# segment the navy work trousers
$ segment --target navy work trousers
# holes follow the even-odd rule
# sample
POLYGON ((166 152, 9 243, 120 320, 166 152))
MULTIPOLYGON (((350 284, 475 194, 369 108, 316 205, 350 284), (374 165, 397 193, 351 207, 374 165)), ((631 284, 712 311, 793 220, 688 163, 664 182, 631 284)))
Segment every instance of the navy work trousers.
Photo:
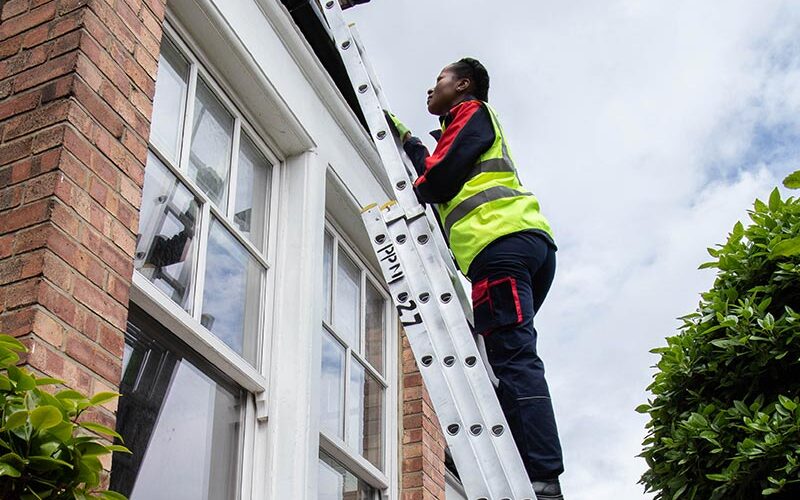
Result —
POLYGON ((534 326, 534 317, 545 299, 553 279, 556 265, 555 249, 543 236, 533 232, 520 232, 500 238, 481 251, 471 264, 468 274, 473 286, 472 293, 476 332, 484 335, 489 362, 499 382, 497 394, 531 481, 553 479, 563 472, 562 453, 543 363, 536 350, 537 332, 534 326))

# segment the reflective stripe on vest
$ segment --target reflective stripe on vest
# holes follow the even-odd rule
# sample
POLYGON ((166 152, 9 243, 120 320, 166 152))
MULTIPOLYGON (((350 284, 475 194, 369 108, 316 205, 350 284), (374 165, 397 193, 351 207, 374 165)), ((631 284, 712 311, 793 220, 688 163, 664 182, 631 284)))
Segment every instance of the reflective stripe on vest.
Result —
POLYGON ((548 221, 540 212, 537 198, 522 186, 494 111, 488 104, 483 103, 489 113, 495 134, 495 141, 481 156, 470 171, 466 181, 457 195, 448 202, 436 205, 446 237, 461 271, 466 275, 470 265, 480 251, 499 237, 525 230, 540 230, 553 237, 548 221))
POLYGON ((534 196, 529 192, 522 192, 503 186, 494 186, 465 199, 449 212, 445 219, 444 224, 445 230, 448 236, 453 225, 472 211, 481 205, 498 199, 522 196, 534 196))

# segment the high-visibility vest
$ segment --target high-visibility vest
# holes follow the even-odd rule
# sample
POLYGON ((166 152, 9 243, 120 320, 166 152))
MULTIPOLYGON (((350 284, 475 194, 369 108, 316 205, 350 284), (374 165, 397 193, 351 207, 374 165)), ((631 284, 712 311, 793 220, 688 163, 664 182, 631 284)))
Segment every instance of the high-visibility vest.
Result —
POLYGON ((549 223, 541 213, 538 199, 522 186, 494 110, 484 102, 491 118, 495 134, 495 140, 491 147, 480 156, 459 193, 452 200, 437 205, 437 210, 451 249, 462 272, 466 274, 474 258, 488 245, 499 237, 526 230, 541 230, 553 238, 549 223))

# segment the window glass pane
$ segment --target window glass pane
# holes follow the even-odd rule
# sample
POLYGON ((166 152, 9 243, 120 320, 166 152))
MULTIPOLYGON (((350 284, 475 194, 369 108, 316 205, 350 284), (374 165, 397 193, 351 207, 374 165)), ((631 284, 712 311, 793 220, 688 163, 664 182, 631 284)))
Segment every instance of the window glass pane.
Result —
POLYGON ((365 306, 366 310, 365 327, 366 357, 369 363, 381 373, 384 374, 384 335, 385 323, 384 316, 386 307, 384 298, 374 286, 367 279, 366 294, 366 302, 365 306))
POLYGON ((168 39, 164 37, 159 58, 159 62, 154 100, 150 138, 162 154, 177 164, 183 125, 189 68, 188 63, 168 39))
POLYGON ((224 342, 251 363, 255 363, 258 334, 258 323, 260 307, 260 292, 261 282, 264 271, 261 266, 244 247, 216 218, 212 218, 208 241, 201 323, 224 342))
POLYGON ((377 491, 348 471, 340 464, 325 453, 320 453, 319 474, 318 500, 373 500, 377 491))
POLYGON ((135 268, 169 296, 180 306, 189 312, 192 308, 193 264, 196 252, 195 235, 199 210, 199 203, 190 192, 153 154, 149 153, 145 176, 139 226, 134 264, 135 268))
POLYGON ((226 204, 228 179, 234 120, 231 115, 203 81, 198 79, 192 129, 192 136, 188 174, 209 197, 216 205, 224 209, 226 204))
POLYGON ((162 498, 185 500, 220 498, 236 498, 241 397, 217 382, 192 363, 154 339, 143 335, 131 324, 125 339, 131 353, 123 373, 117 421, 117 428, 133 454, 114 453, 110 487, 135 500, 162 498))
POLYGON ((361 449, 363 456, 379 469, 383 470, 383 437, 384 415, 384 398, 385 390, 379 381, 372 375, 367 372, 363 395, 364 401, 363 424, 363 437, 361 449))
POLYGON ((338 253, 338 271, 335 300, 335 319, 334 323, 336 330, 350 346, 359 349, 360 305, 361 298, 360 293, 361 271, 342 249, 338 253))
POLYGON ((321 367, 321 410, 320 425, 321 429, 331 435, 343 438, 344 416, 344 361, 345 349, 323 329, 322 338, 321 367))
POLYGON ((352 449, 356 450, 381 470, 383 466, 382 453, 383 402, 383 387, 357 360, 352 359, 351 366, 347 424, 348 431, 347 442, 352 449))
POLYGON ((242 134, 240 143, 234 216, 234 221, 236 225, 258 249, 263 249, 264 231, 264 222, 268 217, 271 170, 271 166, 266 159, 257 149, 253 143, 246 135, 242 134))
POLYGON ((347 432, 347 442, 350 448, 359 452, 361 451, 361 443, 363 439, 363 423, 362 416, 364 412, 364 396, 365 370, 360 363, 351 357, 350 370, 350 381, 348 397, 347 432))
POLYGON ((324 260, 323 264, 324 268, 323 284, 324 302, 324 319, 329 322, 331 321, 331 305, 332 273, 333 247, 333 238, 326 230, 324 238, 324 260))

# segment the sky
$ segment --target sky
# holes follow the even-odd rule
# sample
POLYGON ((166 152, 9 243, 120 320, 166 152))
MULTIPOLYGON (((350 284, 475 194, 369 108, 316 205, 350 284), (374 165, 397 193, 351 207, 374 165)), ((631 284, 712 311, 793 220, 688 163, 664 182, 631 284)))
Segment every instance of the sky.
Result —
POLYGON ((477 57, 487 66, 491 77, 490 101, 498 112, 524 185, 536 194, 557 235, 559 266, 551 293, 537 316, 540 352, 545 362, 565 455, 566 471, 561 479, 567 499, 620 500, 651 498, 637 482, 646 465, 639 455, 647 419, 633 410, 645 400, 657 358, 648 352, 678 330, 677 318, 696 309, 700 293, 712 286, 714 272, 696 268, 709 259, 706 248, 722 242, 737 220, 745 220, 755 198, 764 198, 800 161, 800 2, 718 0, 713 2, 605 0, 554 2, 523 0, 375 0, 346 12, 356 24, 394 112, 420 137, 438 124, 425 110, 425 93, 443 66, 464 56, 477 57))

